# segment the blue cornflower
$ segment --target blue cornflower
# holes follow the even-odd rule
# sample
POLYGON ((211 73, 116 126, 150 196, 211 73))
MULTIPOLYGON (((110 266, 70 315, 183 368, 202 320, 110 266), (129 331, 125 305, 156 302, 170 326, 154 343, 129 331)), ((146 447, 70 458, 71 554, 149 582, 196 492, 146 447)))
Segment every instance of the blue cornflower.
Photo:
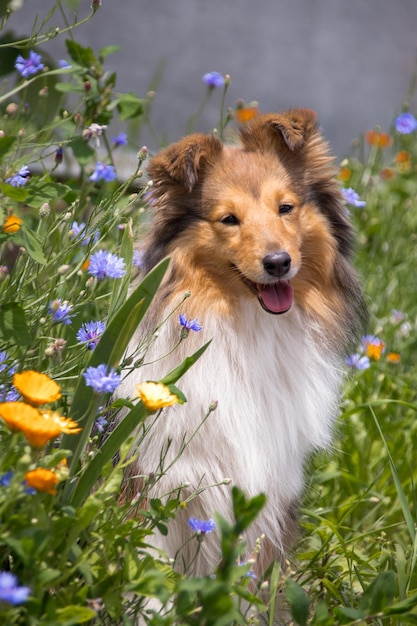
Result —
MULTIPOLYGON (((72 224, 70 234, 72 234, 75 238, 80 239, 80 244, 84 246, 90 244, 92 237, 90 236, 85 236, 87 231, 87 225, 83 222, 79 224, 75 220, 72 224)), ((93 235, 93 243, 96 244, 100 236, 99 230, 96 230, 93 235)))
POLYGON ((128 145, 127 134, 123 132, 121 132, 116 136, 112 137, 112 140, 115 147, 128 145))
POLYGON ((217 527, 213 519, 205 520, 199 520, 194 517, 191 517, 188 522, 189 525, 192 531, 196 532, 204 535, 213 531, 217 527))
POLYGON ((143 269, 144 253, 143 251, 138 250, 134 250, 133 255, 132 264, 133 266, 138 268, 139 269, 143 269))
POLYGON ((14 388, 14 387, 11 388, 4 385, 0 385, 0 402, 14 402, 20 399, 20 394, 14 388))
POLYGON ((36 74, 40 71, 44 69, 44 65, 41 61, 41 56, 33 51, 31 50, 29 53, 29 59, 24 59, 20 54, 16 59, 15 63, 15 67, 20 74, 24 78, 28 78, 32 75, 36 74))
POLYGON ((11 572, 0 572, 0 601, 7 602, 14 605, 18 605, 26 601, 28 596, 30 593, 30 588, 23 586, 18 586, 16 577, 11 572))
POLYGON ((89 177, 89 181, 96 182, 100 181, 111 182, 117 179, 117 175, 113 166, 97 161, 96 168, 92 175, 89 177))
POLYGON ((370 361, 368 356, 364 356, 356 353, 346 357, 345 361, 347 365, 355 369, 362 370, 370 368, 370 361))
MULTIPOLYGON (((9 487, 14 474, 12 470, 10 470, 2 476, 0 478, 0 487, 9 487)), ((26 484, 26 480, 22 483, 25 487, 26 485, 25 492, 26 494, 30 495, 34 495, 37 493, 35 489, 31 487, 27 487, 26 484)))
POLYGON ((96 393, 113 393, 115 390, 121 383, 121 376, 115 372, 112 367, 108 372, 106 364, 102 364, 96 367, 91 366, 87 368, 83 375, 87 386, 92 387, 96 393))
POLYGON ((73 306, 68 303, 68 301, 62 301, 60 298, 51 302, 49 306, 48 312, 52 315, 54 322, 66 324, 66 325, 71 324, 71 318, 73 306))
POLYGON ((97 418, 94 424, 96 429, 98 433, 102 434, 106 429, 108 425, 108 421, 103 417, 101 416, 97 418))
POLYGON ((121 278, 126 272, 124 259, 121 258, 116 255, 105 250, 100 250, 91 255, 88 269, 88 273, 100 280, 102 280, 107 277, 112 278, 121 278))
POLYGON ((405 313, 401 311, 396 309, 392 309, 391 314, 391 320, 390 320, 392 324, 396 324, 401 322, 406 318, 405 313))
POLYGON ((192 330, 195 332, 199 332, 204 328, 198 323, 198 319, 196 318, 192 320, 188 320, 184 314, 180 314, 179 317, 179 322, 182 328, 187 331, 192 330))
POLYGON ((0 372, 7 370, 7 374, 11 376, 15 373, 15 367, 13 366, 8 365, 7 360, 8 362, 8 353, 5 351, 0 351, 0 372))
POLYGON ((366 201, 361 201, 359 195, 352 188, 348 188, 346 189, 342 189, 342 191, 344 198, 347 203, 357 207, 362 207, 366 206, 366 201))
MULTIPOLYGON (((244 575, 246 579, 247 578, 251 578, 253 580, 255 580, 257 577, 255 573, 251 567, 248 572, 244 575)), ((245 561, 241 561, 243 562, 239 562, 238 565, 244 567, 242 566, 248 565, 245 561)))
POLYGON ((213 88, 219 87, 223 87, 225 83, 225 79, 219 72, 213 71, 203 75, 202 79, 208 87, 213 88))
POLYGON ((397 132, 401 134, 409 134, 413 132, 417 129, 417 121, 414 115, 409 112, 404 112, 398 116, 395 120, 395 127, 397 132))
POLYGON ((7 472, 0 477, 0 486, 2 487, 6 487, 10 486, 11 481, 13 477, 13 471, 11 470, 7 472))
POLYGON ((30 172, 27 166, 25 165, 19 169, 18 173, 11 177, 7 178, 5 182, 15 187, 19 187, 25 185, 29 181, 30 177, 30 172))
POLYGON ((101 336, 104 332, 106 327, 105 323, 101 321, 89 321, 91 322, 83 323, 76 335, 77 340, 82 343, 87 343, 88 349, 93 350, 96 346, 101 336))
POLYGON ((58 62, 58 66, 62 69, 68 69, 72 67, 71 65, 66 62, 68 61, 63 60, 59 60, 58 62))

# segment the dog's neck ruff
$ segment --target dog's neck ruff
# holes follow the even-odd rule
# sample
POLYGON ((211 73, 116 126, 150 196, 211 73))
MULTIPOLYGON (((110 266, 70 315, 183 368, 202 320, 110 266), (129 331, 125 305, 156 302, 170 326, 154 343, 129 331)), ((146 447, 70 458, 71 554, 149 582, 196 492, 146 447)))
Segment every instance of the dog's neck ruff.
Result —
MULTIPOLYGON (((189 439, 198 428, 210 404, 218 400, 218 406, 182 453, 181 462, 173 465, 165 477, 158 483, 160 494, 187 481, 195 487, 201 483, 212 484, 228 477, 251 495, 276 490, 276 496, 269 499, 271 504, 263 515, 264 533, 280 515, 279 509, 298 499, 303 488, 303 462, 308 454, 315 449, 328 446, 331 439, 331 425, 335 414, 342 370, 340 360, 327 345, 317 325, 295 307, 282 316, 270 315, 263 310, 256 299, 246 300, 241 313, 235 320, 211 316, 209 307, 198 316, 204 331, 190 334, 178 350, 162 361, 141 368, 135 380, 128 376, 118 394, 134 397, 134 384, 141 380, 158 380, 206 341, 212 339, 212 343, 201 358, 177 384, 188 398, 186 404, 166 410, 149 433, 146 443, 141 446, 139 459, 141 472, 158 472, 155 463, 168 439, 173 440, 165 459, 166 465, 177 455, 184 438, 189 439)), ((169 352, 177 340, 179 331, 177 319, 171 319, 159 329, 158 339, 145 359, 149 362, 169 352)), ((226 516, 231 516, 222 497, 210 494, 211 510, 205 513, 210 516, 215 510, 226 516)))

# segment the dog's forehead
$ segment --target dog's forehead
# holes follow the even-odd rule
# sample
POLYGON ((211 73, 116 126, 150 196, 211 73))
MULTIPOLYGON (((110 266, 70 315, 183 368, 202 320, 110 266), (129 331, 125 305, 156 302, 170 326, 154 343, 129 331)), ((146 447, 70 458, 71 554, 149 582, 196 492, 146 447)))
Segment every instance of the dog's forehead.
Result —
POLYGON ((228 146, 224 149, 222 158, 214 164, 206 179, 206 192, 212 197, 216 195, 223 195, 227 188, 238 188, 250 194, 256 198, 262 193, 262 189, 267 185, 285 188, 291 186, 291 176, 276 154, 248 151, 241 148, 228 146))

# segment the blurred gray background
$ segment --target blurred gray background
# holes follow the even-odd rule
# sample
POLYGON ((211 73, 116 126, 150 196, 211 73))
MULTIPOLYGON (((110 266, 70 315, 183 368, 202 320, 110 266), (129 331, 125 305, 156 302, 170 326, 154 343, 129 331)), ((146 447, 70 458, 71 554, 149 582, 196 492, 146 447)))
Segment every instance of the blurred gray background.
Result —
MULTIPOLYGON (((152 121, 158 134, 172 141, 184 135, 187 121, 196 110, 205 93, 202 74, 214 70, 232 76, 226 104, 232 107, 238 99, 258 101, 262 113, 294 106, 305 106, 316 110, 325 133, 339 158, 348 153, 352 142, 360 133, 379 124, 386 130, 406 98, 416 62, 417 42, 417 0, 102 0, 102 6, 91 21, 75 30, 75 39, 84 46, 91 46, 95 51, 112 44, 120 45, 122 49, 107 58, 106 67, 118 73, 117 90, 121 92, 132 91, 142 98, 147 92, 157 68, 164 65, 153 106, 152 121)), ((35 16, 43 17, 54 4, 53 0, 27 0, 8 22, 7 28, 29 33, 35 16)), ((221 94, 220 90, 215 92, 196 130, 209 131, 218 124, 221 94)), ((45 49, 56 58, 67 59, 64 36, 60 36, 46 44, 45 49)), ((154 149, 157 143, 147 131, 136 140, 154 149)), ((89 13, 89 0, 80 0, 78 7, 79 18, 89 13)), ((58 10, 48 24, 62 26, 62 18, 58 10)))

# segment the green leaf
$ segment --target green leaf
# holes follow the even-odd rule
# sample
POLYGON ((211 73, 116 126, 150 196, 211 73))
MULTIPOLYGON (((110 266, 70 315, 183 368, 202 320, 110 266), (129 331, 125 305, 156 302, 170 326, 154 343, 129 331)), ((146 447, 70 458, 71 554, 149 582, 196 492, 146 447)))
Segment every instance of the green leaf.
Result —
POLYGON ((75 158, 81 165, 85 165, 95 156, 95 152, 93 148, 91 148, 87 141, 80 137, 75 137, 68 144, 70 148, 71 148, 75 158))
POLYGON ((40 181, 38 181, 33 184, 32 183, 27 187, 28 194, 25 203, 34 208, 39 208, 46 202, 51 201, 57 198, 64 199, 65 197, 71 190, 69 186, 59 183, 40 181))
POLYGON ((69 605, 62 609, 58 609, 56 613, 57 617, 57 622, 61 626, 74 626, 78 624, 85 623, 96 618, 96 613, 94 610, 87 607, 83 607, 78 605, 69 605))
POLYGON ((308 621, 310 603, 307 595, 300 585, 289 578, 286 582, 286 596, 290 606, 293 619, 300 626, 306 626, 308 621))
POLYGON ((121 45, 109 45, 99 50, 99 57, 103 59, 112 54, 113 54, 121 49, 121 45))
POLYGON ((4 196, 5 196, 18 202, 24 202, 28 196, 28 192, 25 188, 21 187, 15 187, 7 183, 0 183, 0 189, 4 196))
POLYGON ((372 614, 378 613, 384 609, 388 605, 392 603, 396 593, 396 579, 393 571, 384 571, 379 573, 376 578, 366 590, 363 595, 361 603, 361 608, 372 614))
POLYGON ((126 94, 119 94, 113 104, 117 107, 121 120, 124 121, 131 119, 137 118, 143 114, 143 103, 134 93, 130 92, 126 94))
POLYGON ((353 621, 360 620, 366 618, 366 613, 360 610, 354 608, 348 607, 335 607, 335 614, 341 619, 341 623, 349 623, 353 621))
POLYGON ((187 370, 197 361, 211 343, 211 339, 193 354, 193 355, 186 357, 182 363, 159 381, 169 387, 170 385, 175 383, 180 377, 184 375, 187 370))
POLYGON ((0 159, 8 153, 10 149, 16 141, 16 136, 7 135, 6 136, 0 137, 0 159))
POLYGON ((73 84, 75 83, 67 82, 57 82, 54 86, 55 90, 61 93, 85 93, 85 90, 84 90, 79 86, 73 84))
POLYGON ((232 489, 232 493, 233 509, 236 522, 236 530, 237 534, 241 534, 252 523, 266 503, 266 498, 265 494, 260 494, 252 498, 248 499, 243 492, 238 487, 234 486, 232 489))
POLYGON ((47 264, 47 261, 43 253, 42 247, 39 239, 36 233, 26 228, 22 228, 19 234, 21 238, 23 245, 27 251, 27 252, 34 260, 43 265, 47 264))
POLYGON ((180 404, 184 404, 187 400, 183 392, 175 385, 172 384, 168 386, 168 387, 171 393, 177 396, 179 405, 180 404))
POLYGON ((97 67, 101 66, 98 60, 95 56, 92 47, 84 47, 79 44, 72 39, 68 39, 65 41, 69 56, 77 63, 85 68, 89 69, 93 66, 97 67))
POLYGON ((24 311, 21 305, 15 302, 11 302, 0 306, 0 336, 5 341, 13 343, 22 346, 30 345, 31 339, 28 326, 26 320, 24 311))

